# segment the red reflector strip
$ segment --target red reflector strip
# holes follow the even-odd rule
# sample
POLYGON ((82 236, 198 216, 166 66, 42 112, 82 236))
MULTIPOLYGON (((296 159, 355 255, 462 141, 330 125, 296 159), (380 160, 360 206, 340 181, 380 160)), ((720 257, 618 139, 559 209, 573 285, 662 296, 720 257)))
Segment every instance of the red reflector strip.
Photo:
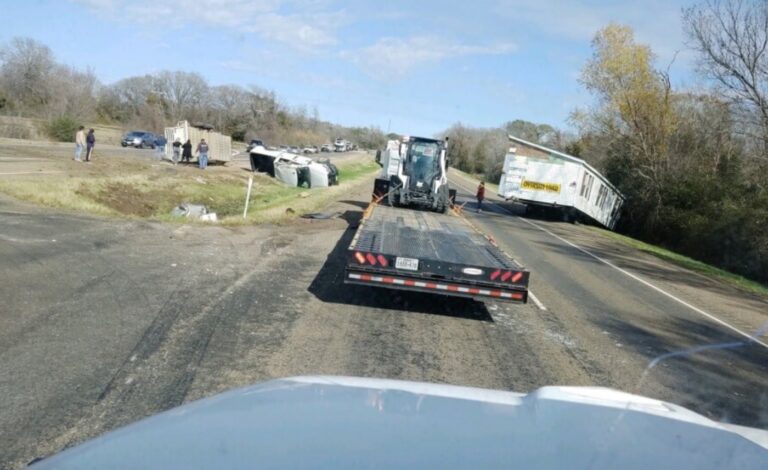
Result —
POLYGON ((361 264, 365 264, 365 258, 363 254, 359 252, 356 252, 355 255, 356 260, 361 264))
POLYGON ((365 256, 367 261, 372 265, 375 266, 376 264, 376 259, 371 253, 367 253, 365 256))
POLYGON ((388 265, 388 260, 381 254, 377 256, 377 259, 380 265, 384 267, 387 267, 388 265))
POLYGON ((511 272, 507 271, 508 272, 503 272, 505 273, 501 276, 501 280, 504 282, 506 282, 511 276, 512 275, 511 272))
POLYGON ((491 280, 495 280, 501 273, 501 271, 497 269, 497 270, 492 273, 490 277, 491 280))
POLYGON ((512 276, 511 281, 514 282, 518 282, 523 276, 522 272, 517 272, 512 276))
POLYGON ((348 278, 358 280, 379 283, 401 285, 430 289, 464 293, 501 298, 508 298, 516 300, 523 300, 523 293, 512 293, 494 290, 470 287, 466 287, 450 284, 445 284, 412 280, 386 276, 376 276, 368 274, 364 274, 350 273, 348 278))

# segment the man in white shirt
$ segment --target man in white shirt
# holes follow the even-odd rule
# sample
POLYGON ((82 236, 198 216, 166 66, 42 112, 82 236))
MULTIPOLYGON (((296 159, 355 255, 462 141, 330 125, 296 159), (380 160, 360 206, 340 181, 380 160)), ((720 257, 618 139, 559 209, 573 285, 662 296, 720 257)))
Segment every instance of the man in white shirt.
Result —
POLYGON ((86 144, 86 139, 84 130, 84 126, 80 126, 76 134, 75 139, 76 147, 74 160, 80 163, 81 159, 81 155, 84 148, 86 144))

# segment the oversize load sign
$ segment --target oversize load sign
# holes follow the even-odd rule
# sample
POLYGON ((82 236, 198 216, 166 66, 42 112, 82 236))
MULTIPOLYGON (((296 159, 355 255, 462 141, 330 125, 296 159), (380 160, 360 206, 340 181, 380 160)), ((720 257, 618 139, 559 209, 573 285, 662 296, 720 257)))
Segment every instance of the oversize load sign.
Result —
POLYGON ((544 191, 556 193, 560 193, 561 184, 550 183, 546 183, 524 180, 521 184, 521 188, 527 190, 540 191, 544 191))

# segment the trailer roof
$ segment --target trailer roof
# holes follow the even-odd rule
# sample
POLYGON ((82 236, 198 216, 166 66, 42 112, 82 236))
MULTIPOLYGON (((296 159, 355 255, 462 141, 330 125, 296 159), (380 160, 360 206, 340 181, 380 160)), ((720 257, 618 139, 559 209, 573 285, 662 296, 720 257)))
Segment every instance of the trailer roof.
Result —
POLYGON ((596 169, 582 159, 541 145, 530 142, 512 135, 508 133, 508 138, 512 141, 546 152, 582 165, 590 170, 600 178, 600 180, 617 193, 620 198, 624 199, 623 194, 606 178, 596 169))

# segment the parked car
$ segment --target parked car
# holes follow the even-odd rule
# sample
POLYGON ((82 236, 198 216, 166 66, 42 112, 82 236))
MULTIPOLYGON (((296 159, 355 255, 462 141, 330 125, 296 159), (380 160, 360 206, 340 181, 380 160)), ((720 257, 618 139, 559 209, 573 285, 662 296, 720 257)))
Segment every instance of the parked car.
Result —
POLYGON ((263 141, 259 139, 252 139, 249 144, 247 148, 248 152, 254 148, 259 147, 265 147, 263 141))
POLYGON ((320 149, 321 152, 332 152, 333 150, 333 145, 329 143, 325 144, 323 144, 320 149))
POLYGON ((121 142, 122 147, 127 147, 129 146, 137 148, 155 148, 157 145, 157 137, 152 133, 144 131, 132 131, 125 134, 122 139, 121 142))
POLYGON ((318 148, 315 146, 307 146, 303 148, 303 153, 308 154, 317 154, 318 152, 318 148))
POLYGON ((295 146, 291 146, 289 150, 292 153, 297 154, 301 154, 302 152, 302 151, 299 147, 295 146))

